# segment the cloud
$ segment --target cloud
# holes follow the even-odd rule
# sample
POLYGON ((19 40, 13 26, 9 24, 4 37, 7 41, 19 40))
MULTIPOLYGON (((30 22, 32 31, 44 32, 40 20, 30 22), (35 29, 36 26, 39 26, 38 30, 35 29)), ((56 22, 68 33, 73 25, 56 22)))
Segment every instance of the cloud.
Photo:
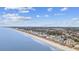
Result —
POLYGON ((27 7, 28 11, 29 10, 35 11, 36 9, 32 7, 27 7))
POLYGON ((45 17, 49 17, 50 16, 46 14, 45 17))
POLYGON ((60 9, 61 11, 65 11, 69 9, 65 7, 60 9))
POLYGON ((74 21, 78 21, 77 20, 79 21, 79 18, 75 18, 77 17, 71 19, 74 21))
POLYGON ((36 15, 37 18, 41 17, 39 16, 41 15, 36 15))
POLYGON ((77 17, 73 18, 72 19, 72 24, 78 24, 79 26, 79 18, 75 18, 77 17))
POLYGON ((13 14, 7 13, 9 14, 5 14, 1 16, 0 24, 16 24, 24 22, 31 19, 33 18, 28 16, 27 17, 18 15, 19 14, 13 14), (2 21, 2 19, 3 19, 3 20, 2 21))
POLYGON ((18 9, 20 7, 5 7, 4 10, 12 10, 10 9, 14 10, 12 9, 18 9))
POLYGON ((71 19, 67 21, 67 25, 71 27, 79 27, 79 18, 77 17, 73 17, 75 18, 71 18, 71 19))
POLYGON ((31 11, 35 11, 36 9, 32 7, 5 7, 4 10, 18 10, 20 14, 21 13, 29 13, 31 11))
POLYGON ((50 13, 51 12, 53 8, 51 7, 47 9, 50 13))
POLYGON ((25 8, 20 8, 19 11, 21 13, 29 13, 31 11, 35 11, 36 9, 32 7, 27 7, 25 8))
POLYGON ((25 11, 20 11, 20 13, 29 13, 31 11, 27 10, 25 11))
POLYGON ((54 15, 56 16, 65 15, 61 13, 56 13, 54 15))
POLYGON ((36 10, 32 7, 6 7, 3 9, 7 10, 9 9, 13 9, 24 10, 36 10))

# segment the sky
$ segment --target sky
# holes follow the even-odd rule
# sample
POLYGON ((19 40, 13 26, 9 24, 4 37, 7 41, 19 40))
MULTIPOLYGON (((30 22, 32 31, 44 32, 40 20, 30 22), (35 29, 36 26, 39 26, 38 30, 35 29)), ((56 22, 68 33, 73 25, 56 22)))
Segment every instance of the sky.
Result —
POLYGON ((50 27, 79 27, 79 7, 0 7, 0 26, 40 26, 47 27, 45 26, 50 27))

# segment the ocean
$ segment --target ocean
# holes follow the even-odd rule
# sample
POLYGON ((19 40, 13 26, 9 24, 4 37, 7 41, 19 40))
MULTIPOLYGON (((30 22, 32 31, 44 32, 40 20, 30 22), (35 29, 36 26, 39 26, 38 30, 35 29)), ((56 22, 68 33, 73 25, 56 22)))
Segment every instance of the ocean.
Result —
POLYGON ((0 31, 0 51, 56 51, 61 50, 57 48, 53 46, 53 48, 51 45, 47 44, 44 42, 37 40, 33 40, 32 37, 28 36, 29 35, 25 36, 22 34, 18 32, 12 30, 12 28, 2 28, 1 26, 0 31))

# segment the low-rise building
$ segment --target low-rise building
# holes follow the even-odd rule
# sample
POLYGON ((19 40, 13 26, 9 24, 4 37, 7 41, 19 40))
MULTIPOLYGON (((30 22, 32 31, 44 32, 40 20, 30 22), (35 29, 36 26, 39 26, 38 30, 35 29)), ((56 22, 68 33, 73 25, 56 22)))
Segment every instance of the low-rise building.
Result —
POLYGON ((75 41, 71 39, 68 39, 64 41, 64 44, 70 47, 74 47, 76 43, 75 41))

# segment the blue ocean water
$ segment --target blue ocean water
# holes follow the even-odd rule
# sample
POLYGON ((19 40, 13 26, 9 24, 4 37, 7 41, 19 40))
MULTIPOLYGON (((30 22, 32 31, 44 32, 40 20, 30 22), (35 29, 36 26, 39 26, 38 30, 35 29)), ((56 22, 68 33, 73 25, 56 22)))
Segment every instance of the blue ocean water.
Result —
POLYGON ((50 46, 50 45, 43 42, 37 40, 33 40, 32 37, 28 36, 27 37, 22 34, 15 31, 13 31, 9 28, 0 28, 0 51, 56 51, 61 50, 55 47, 50 46))

